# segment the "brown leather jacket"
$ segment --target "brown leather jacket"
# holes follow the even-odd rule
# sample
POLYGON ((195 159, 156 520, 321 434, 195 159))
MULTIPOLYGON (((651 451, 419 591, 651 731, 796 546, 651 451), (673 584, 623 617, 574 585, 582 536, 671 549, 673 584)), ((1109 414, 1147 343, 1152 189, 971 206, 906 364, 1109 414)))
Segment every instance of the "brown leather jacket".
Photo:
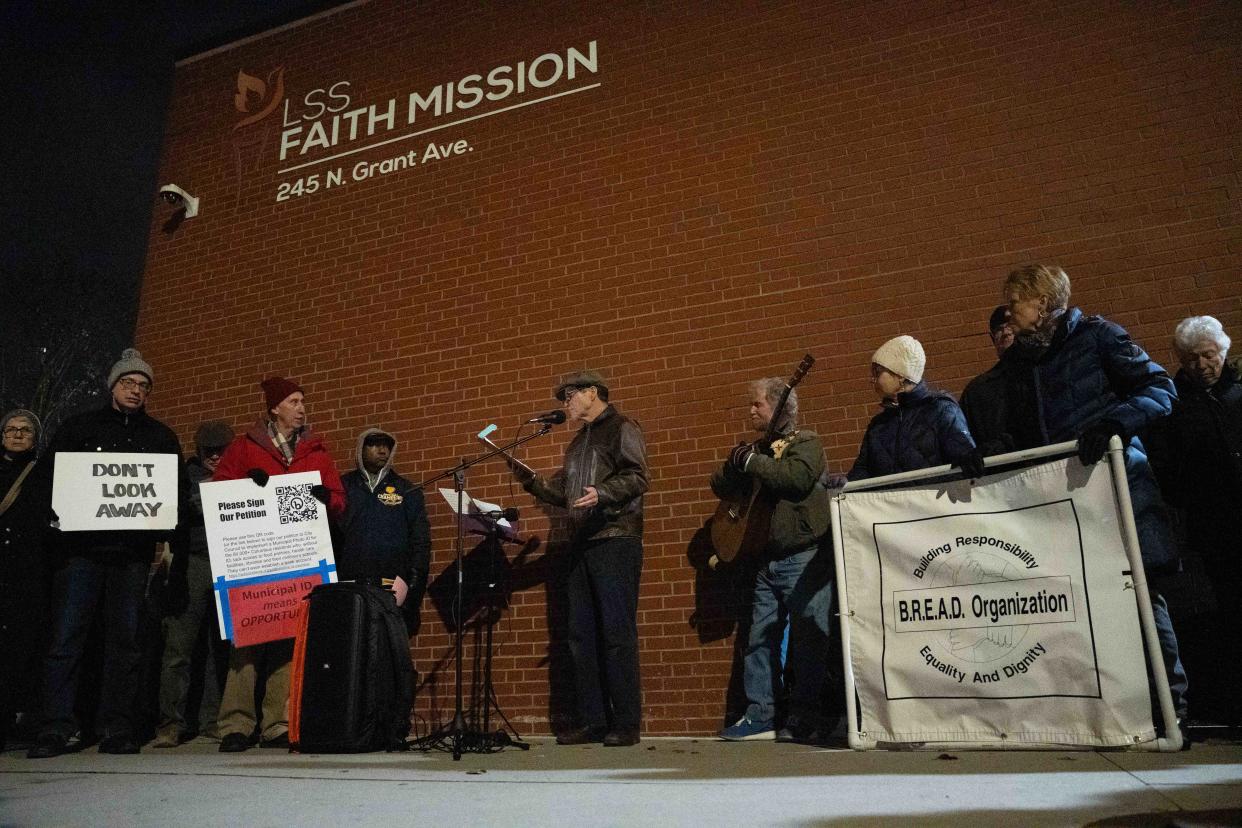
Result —
POLYGON ((586 486, 595 486, 600 504, 587 509, 569 509, 569 520, 574 542, 620 537, 641 537, 643 525, 643 495, 649 484, 644 437, 640 426, 609 405, 595 420, 582 426, 566 449, 564 467, 549 479, 538 475, 525 481, 524 488, 538 499, 556 506, 568 508, 569 503, 581 496, 586 486))

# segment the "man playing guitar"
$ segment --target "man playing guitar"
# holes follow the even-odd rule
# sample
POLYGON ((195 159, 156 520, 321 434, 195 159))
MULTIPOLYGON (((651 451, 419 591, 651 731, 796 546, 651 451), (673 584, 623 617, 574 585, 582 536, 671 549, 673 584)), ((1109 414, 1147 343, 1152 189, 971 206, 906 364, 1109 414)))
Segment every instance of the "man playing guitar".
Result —
POLYGON ((828 491, 817 484, 826 464, 821 440, 813 431, 797 429, 798 399, 791 387, 783 410, 778 404, 787 386, 783 378, 769 377, 750 384, 749 424, 757 432, 774 437, 737 445, 724 464, 711 478, 711 489, 720 498, 733 498, 760 482, 760 495, 773 507, 766 545, 749 553, 756 568, 751 625, 744 660, 744 686, 749 704, 742 718, 720 732, 720 738, 731 741, 758 740, 811 741, 822 735, 821 705, 827 666, 833 566, 831 548, 819 548, 829 526, 828 491), (776 688, 783 683, 779 649, 786 619, 791 624, 786 668, 793 677, 789 713, 778 733, 776 729, 776 688))

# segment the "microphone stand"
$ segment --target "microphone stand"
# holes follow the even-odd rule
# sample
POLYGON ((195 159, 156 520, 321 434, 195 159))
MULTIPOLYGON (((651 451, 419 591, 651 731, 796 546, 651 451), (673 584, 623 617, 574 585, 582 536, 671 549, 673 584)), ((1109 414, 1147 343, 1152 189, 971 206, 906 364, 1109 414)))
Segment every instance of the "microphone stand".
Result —
MULTIPOLYGON (((419 489, 452 476, 457 497, 455 555, 457 575, 454 609, 456 629, 454 642, 455 672, 455 699, 454 716, 451 723, 414 742, 415 749, 429 750, 450 742, 454 761, 459 761, 463 752, 493 753, 488 734, 474 734, 467 730, 463 707, 463 651, 464 621, 463 615, 464 599, 464 505, 465 473, 469 468, 499 455, 507 455, 513 449, 529 441, 545 435, 551 431, 553 425, 545 422, 539 430, 474 458, 463 458, 458 465, 419 484, 419 489)), ((526 749, 528 745, 510 740, 508 744, 514 744, 526 749)), ((502 743, 496 749, 505 747, 502 743)))

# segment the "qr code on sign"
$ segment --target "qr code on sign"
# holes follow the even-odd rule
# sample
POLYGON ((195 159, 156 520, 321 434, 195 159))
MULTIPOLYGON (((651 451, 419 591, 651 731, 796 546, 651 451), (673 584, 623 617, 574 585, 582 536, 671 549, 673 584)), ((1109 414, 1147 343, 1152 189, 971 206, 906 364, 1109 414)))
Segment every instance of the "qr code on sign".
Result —
POLYGON ((316 501, 311 493, 311 483, 291 486, 279 486, 275 488, 278 515, 281 524, 295 523, 315 520, 317 516, 316 501))

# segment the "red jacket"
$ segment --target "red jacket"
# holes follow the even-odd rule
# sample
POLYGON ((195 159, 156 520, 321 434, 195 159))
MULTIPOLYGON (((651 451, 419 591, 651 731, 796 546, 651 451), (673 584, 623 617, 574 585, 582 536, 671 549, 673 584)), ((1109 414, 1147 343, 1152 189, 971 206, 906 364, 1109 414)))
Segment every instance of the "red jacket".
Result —
POLYGON ((235 438, 225 451, 213 477, 213 481, 244 479, 251 469, 259 469, 270 475, 315 471, 320 473, 322 483, 329 491, 328 515, 338 520, 346 511, 346 494, 330 454, 322 440, 308 429, 304 430, 296 443, 292 462, 287 465, 282 454, 273 443, 267 431, 266 423, 260 420, 245 433, 235 438))

